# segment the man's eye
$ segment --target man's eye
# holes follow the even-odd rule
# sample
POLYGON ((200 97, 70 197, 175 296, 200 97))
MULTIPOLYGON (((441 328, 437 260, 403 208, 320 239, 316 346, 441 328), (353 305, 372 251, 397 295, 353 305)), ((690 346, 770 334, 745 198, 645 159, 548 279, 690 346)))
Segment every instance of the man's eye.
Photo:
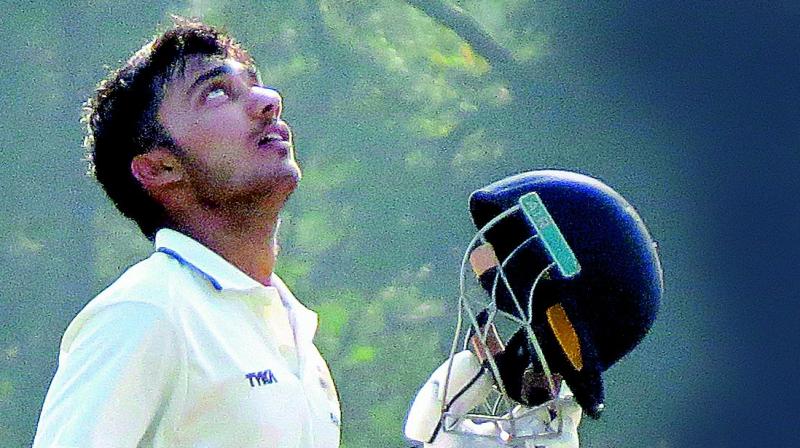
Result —
POLYGON ((206 96, 206 100, 212 100, 217 98, 226 97, 227 93, 225 89, 220 87, 219 88, 215 88, 209 92, 206 96))

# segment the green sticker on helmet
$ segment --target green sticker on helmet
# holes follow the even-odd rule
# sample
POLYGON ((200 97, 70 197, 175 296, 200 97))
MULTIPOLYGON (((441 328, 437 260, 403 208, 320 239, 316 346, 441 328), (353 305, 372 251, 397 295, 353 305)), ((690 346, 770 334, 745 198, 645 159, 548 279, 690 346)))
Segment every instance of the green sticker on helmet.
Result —
POLYGON ((562 276, 569 278, 574 276, 580 272, 580 266, 576 257, 563 235, 539 196, 535 191, 524 195, 519 199, 519 203, 526 217, 530 221, 543 243, 551 258, 556 264, 562 276))

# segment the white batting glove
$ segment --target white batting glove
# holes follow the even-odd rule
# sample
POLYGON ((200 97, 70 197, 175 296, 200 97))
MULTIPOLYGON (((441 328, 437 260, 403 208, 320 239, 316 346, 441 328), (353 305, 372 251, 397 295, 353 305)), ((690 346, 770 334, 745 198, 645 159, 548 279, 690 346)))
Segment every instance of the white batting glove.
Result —
POLYGON ((449 359, 439 366, 418 393, 412 405, 408 415, 404 431, 409 439, 426 443, 430 443, 442 433, 441 425, 443 409, 456 415, 463 415, 476 406, 484 401, 491 391, 493 382, 483 369, 478 358, 471 352, 466 350, 453 355, 452 367, 449 359), (445 385, 447 381, 448 369, 450 369, 450 379, 445 396, 445 385))
MULTIPOLYGON (((545 444, 528 440, 522 445, 509 434, 508 422, 494 422, 478 423, 463 419, 456 431, 445 431, 441 429, 443 409, 455 417, 462 416, 483 402, 492 390, 493 382, 491 375, 482 368, 479 360, 471 351, 463 351, 456 354, 450 367, 450 360, 445 361, 431 376, 418 393, 409 411, 404 432, 409 439, 422 442, 426 448, 492 448, 516 446, 558 448, 579 448, 577 429, 582 413, 580 407, 574 400, 562 400, 558 404, 563 421, 562 431, 558 438, 548 440, 545 444), (450 380, 445 401, 444 391, 448 367, 450 369, 450 380)), ((526 433, 539 433, 558 422, 551 419, 549 410, 543 408, 533 412, 522 406, 518 406, 511 411, 512 416, 517 417, 528 411, 528 414, 517 420, 515 425, 526 428, 526 433)), ((572 394, 563 383, 560 395, 563 399, 572 394)))

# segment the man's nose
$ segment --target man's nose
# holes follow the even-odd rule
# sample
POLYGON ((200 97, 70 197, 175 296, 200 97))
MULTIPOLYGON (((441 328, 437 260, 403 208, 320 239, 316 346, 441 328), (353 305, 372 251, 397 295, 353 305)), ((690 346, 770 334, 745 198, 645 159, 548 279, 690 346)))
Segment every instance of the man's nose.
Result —
POLYGON ((250 92, 250 100, 247 107, 247 111, 252 117, 260 119, 273 120, 279 119, 282 111, 282 99, 279 93, 275 90, 271 88, 259 86, 253 86, 250 92))

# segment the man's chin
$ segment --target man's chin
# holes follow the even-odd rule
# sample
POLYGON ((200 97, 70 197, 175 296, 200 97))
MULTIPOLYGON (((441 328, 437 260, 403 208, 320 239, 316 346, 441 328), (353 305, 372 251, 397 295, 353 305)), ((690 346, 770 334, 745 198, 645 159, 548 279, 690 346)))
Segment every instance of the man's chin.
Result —
POLYGON ((295 174, 294 176, 295 178, 295 183, 299 182, 301 180, 302 176, 302 171, 300 167, 296 161, 292 161, 291 164, 292 165, 294 169, 293 170, 295 174))
POLYGON ((293 161, 288 164, 287 169, 287 173, 285 181, 291 188, 293 191, 302 178, 302 171, 299 166, 296 162, 293 161))
POLYGON ((274 178, 267 187, 264 192, 267 196, 283 196, 286 198, 294 192, 298 185, 302 177, 302 172, 296 163, 291 163, 284 172, 274 178))

